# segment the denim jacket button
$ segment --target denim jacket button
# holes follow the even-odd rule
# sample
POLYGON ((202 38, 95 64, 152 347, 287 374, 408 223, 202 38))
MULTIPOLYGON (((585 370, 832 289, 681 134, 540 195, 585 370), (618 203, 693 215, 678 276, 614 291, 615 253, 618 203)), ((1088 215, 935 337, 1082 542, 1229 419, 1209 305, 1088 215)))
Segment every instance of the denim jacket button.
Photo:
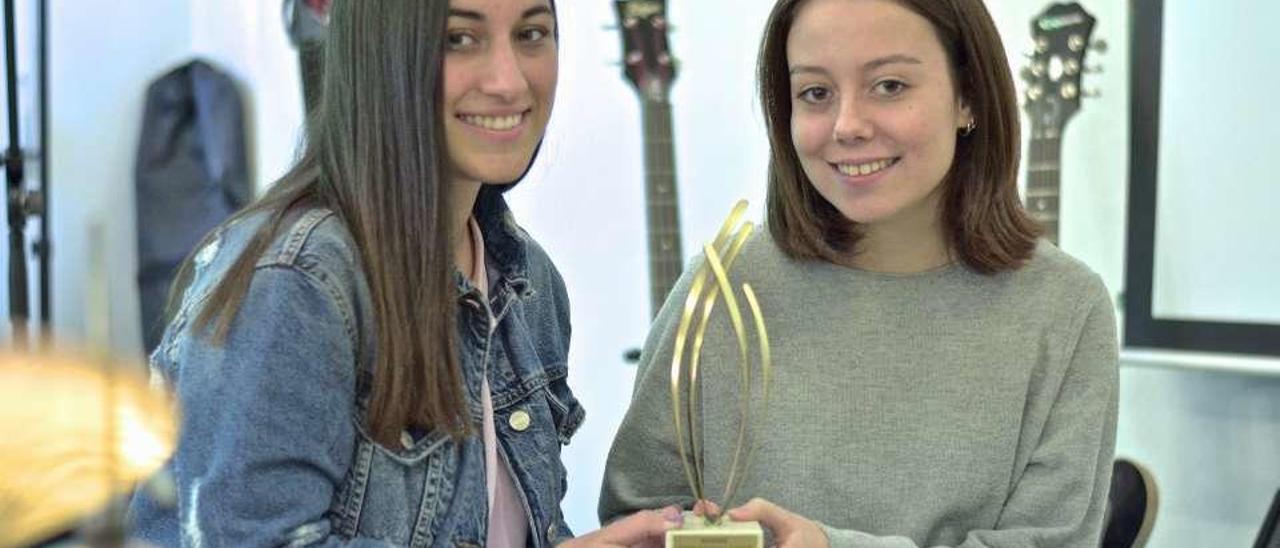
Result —
POLYGON ((509 417, 509 424, 515 431, 520 432, 527 430, 531 423, 531 419, 528 413, 523 410, 517 410, 509 417))
POLYGON ((402 431, 400 438, 401 444, 406 450, 414 448, 415 441, 411 433, 407 431, 402 431))

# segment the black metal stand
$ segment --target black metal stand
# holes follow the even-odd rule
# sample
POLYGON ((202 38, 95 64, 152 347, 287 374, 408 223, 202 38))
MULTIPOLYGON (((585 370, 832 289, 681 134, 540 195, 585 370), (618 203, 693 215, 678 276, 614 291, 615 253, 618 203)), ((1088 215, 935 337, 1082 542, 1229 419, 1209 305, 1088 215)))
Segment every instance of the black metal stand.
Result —
POLYGON ((8 144, 3 157, 4 168, 7 179, 7 211, 10 249, 9 260, 9 288, 10 314, 13 330, 13 344, 22 349, 29 343, 28 324, 30 315, 25 228, 29 216, 40 216, 41 234, 33 248, 40 263, 40 308, 42 325, 47 327, 50 320, 49 297, 49 263, 48 222, 46 207, 48 193, 47 90, 47 0, 38 0, 38 33, 40 122, 41 190, 34 192, 25 187, 25 155, 20 143, 17 76, 16 31, 14 0, 4 0, 6 78, 8 125, 8 144))

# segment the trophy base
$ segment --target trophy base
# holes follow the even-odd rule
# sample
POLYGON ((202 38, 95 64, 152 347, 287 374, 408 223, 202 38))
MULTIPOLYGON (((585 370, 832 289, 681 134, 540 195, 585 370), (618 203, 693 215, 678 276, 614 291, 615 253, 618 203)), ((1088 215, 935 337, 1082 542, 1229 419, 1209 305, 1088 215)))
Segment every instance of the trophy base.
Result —
POLYGON ((680 527, 666 532, 665 548, 763 548, 764 534, 761 525, 756 521, 742 522, 734 521, 726 517, 718 524, 710 524, 705 519, 690 512, 684 512, 684 524, 680 527))

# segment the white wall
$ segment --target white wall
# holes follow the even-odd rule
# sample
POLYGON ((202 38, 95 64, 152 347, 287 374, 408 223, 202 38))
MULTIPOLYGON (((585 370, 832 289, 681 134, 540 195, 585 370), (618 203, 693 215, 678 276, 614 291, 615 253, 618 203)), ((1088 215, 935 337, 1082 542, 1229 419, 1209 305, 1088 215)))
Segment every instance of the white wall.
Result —
MULTIPOLYGON (((283 32, 279 2, 225 2, 213 0, 131 0, 123 10, 120 3, 103 0, 77 0, 73 2, 50 1, 51 207, 53 254, 52 305, 54 332, 61 341, 78 343, 86 339, 90 324, 108 314, 110 345, 118 353, 137 355, 141 349, 136 273, 136 246, 134 208, 134 162, 146 86, 155 78, 198 54, 226 70, 241 84, 247 110, 251 171, 258 189, 283 172, 294 153, 302 111, 296 63, 283 32), (87 304, 89 291, 106 291, 108 307, 87 304), (106 265, 104 273, 90 272, 90 256, 97 251, 106 265), (102 247, 95 251, 90 242, 90 226, 100 226, 102 247)), ((22 59, 34 60, 34 2, 17 3, 22 59)), ((33 291, 30 300, 33 318, 39 306, 34 289, 38 280, 37 263, 31 259, 28 273, 33 291)), ((24 131, 24 142, 34 148, 36 133, 24 131)), ((33 219, 26 229, 31 241, 39 227, 33 219)), ((0 307, 8 312, 8 291, 0 293, 0 307)), ((36 165, 29 166, 32 188, 36 187, 36 165)), ((24 80, 24 93, 33 93, 33 81, 24 80)), ((8 262, 8 245, 0 248, 0 258, 8 262)), ((24 107, 24 116, 35 112, 24 107)))
POLYGON ((1280 216, 1274 215, 1280 181, 1269 159, 1280 139, 1280 125, 1273 110, 1274 90, 1280 83, 1280 40, 1258 40, 1271 32, 1273 22, 1280 19, 1280 3, 1256 1, 1247 9, 1234 9, 1224 2, 1171 2, 1165 7, 1163 36, 1180 37, 1164 46, 1161 84, 1157 216, 1152 312, 1154 318, 1280 324, 1280 245, 1275 245, 1275 235, 1280 232, 1280 216), (1220 85, 1247 73, 1249 85, 1220 85), (1192 219, 1214 219, 1210 224, 1192 219), (1213 112, 1206 120, 1207 105, 1213 112))
MULTIPOLYGON (((282 172, 292 156, 301 114, 296 69, 281 30, 278 2, 258 0, 132 0, 127 10, 104 0, 52 1, 55 308, 58 335, 77 339, 84 331, 88 222, 96 218, 104 221, 115 349, 134 352, 139 345, 134 267, 132 169, 143 90, 150 78, 199 51, 243 81, 256 146, 255 179, 260 185, 282 172)), ((566 453, 571 487, 564 511, 577 531, 592 529, 603 458, 629 396, 634 369, 620 358, 625 349, 641 345, 648 322, 639 103, 620 76, 618 35, 601 27, 612 22, 611 2, 562 0, 562 79, 547 145, 532 178, 511 194, 517 213, 555 258, 569 285, 574 317, 571 383, 588 409, 588 420, 566 453)), ((1248 545, 1280 477, 1280 379, 1129 366, 1123 370, 1119 450, 1152 465, 1161 482, 1163 503, 1152 546, 1248 545)), ((764 196, 765 137, 754 99, 753 65, 758 36, 772 0, 699 0, 669 3, 676 30, 671 48, 684 63, 674 93, 678 175, 686 256, 712 234, 734 200, 748 197, 758 220, 764 196)), ((1062 247, 1093 265, 1116 295, 1122 287, 1128 127, 1127 3, 1086 0, 1112 50, 1091 62, 1105 64, 1105 72, 1085 84, 1103 92, 1101 99, 1088 101, 1067 129, 1064 144, 1062 247)), ((1045 5, 1038 0, 989 1, 1016 69, 1029 40, 1029 19, 1045 5)), ((1245 77, 1222 85, 1243 85, 1245 77)))
MULTIPOLYGON (((137 300, 133 168, 145 88, 150 80, 188 56, 191 29, 190 6, 170 0, 131 0, 126 10, 119 3, 102 0, 77 0, 73 2, 50 2, 50 121, 52 258, 52 307, 55 333, 63 340, 82 340, 91 314, 105 315, 106 311, 86 308, 86 293, 95 284, 107 290, 110 302, 112 348, 125 353, 137 352, 141 345, 137 300), (87 266, 91 252, 89 226, 102 226, 102 249, 97 250, 105 260, 106 273, 90 272, 87 266)), ((38 279, 32 262, 31 280, 38 279)), ((30 224, 28 234, 35 232, 35 223, 30 224)))

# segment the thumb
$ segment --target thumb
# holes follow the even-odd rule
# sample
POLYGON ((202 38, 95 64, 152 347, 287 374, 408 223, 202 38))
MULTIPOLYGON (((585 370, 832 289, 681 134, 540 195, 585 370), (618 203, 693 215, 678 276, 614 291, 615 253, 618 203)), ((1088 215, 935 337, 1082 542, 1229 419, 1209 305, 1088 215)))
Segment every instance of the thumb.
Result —
POLYGON ((642 511, 615 522, 600 530, 602 540, 610 544, 616 544, 626 546, 639 544, 662 535, 668 530, 679 526, 681 518, 679 508, 672 507, 659 511, 642 511))
POLYGON ((777 533, 782 535, 786 520, 786 511, 765 499, 755 498, 745 504, 728 512, 728 516, 736 521, 759 521, 777 533))

